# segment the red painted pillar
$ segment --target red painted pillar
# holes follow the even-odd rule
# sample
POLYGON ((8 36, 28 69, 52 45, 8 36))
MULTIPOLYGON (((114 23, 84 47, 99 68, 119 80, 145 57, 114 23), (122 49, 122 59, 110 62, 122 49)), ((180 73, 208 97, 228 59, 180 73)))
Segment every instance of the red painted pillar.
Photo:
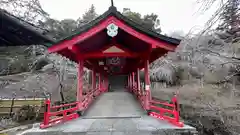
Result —
POLYGON ((137 90, 139 93, 140 89, 140 81, 139 68, 137 70, 137 90))
POLYGON ((129 86, 129 90, 131 93, 132 87, 132 74, 130 72, 129 77, 129 82, 130 80, 129 86))
POLYGON ((101 82, 102 84, 101 77, 101 73, 99 73, 99 79, 98 84, 100 92, 102 89, 102 87, 101 82))
POLYGON ((132 72, 132 88, 136 87, 135 86, 135 74, 136 73, 132 72))
POLYGON ((144 69, 145 73, 145 90, 146 94, 145 103, 145 109, 148 110, 150 109, 150 102, 151 98, 150 83, 149 68, 149 60, 145 60, 145 65, 144 69))
POLYGON ((96 73, 94 69, 92 71, 92 89, 95 89, 96 87, 96 73))
POLYGON ((173 98, 172 97, 172 102, 174 105, 174 111, 175 121, 178 122, 179 122, 180 118, 179 113, 179 107, 177 99, 177 97, 175 94, 173 98))
POLYGON ((105 77, 102 73, 102 89, 104 93, 105 85, 105 77))
POLYGON ((105 92, 106 90, 106 76, 104 75, 102 75, 102 83, 101 88, 102 86, 102 92, 105 92))
POLYGON ((129 80, 129 84, 128 85, 130 90, 131 85, 131 81, 130 74, 128 76, 129 80))
POLYGON ((83 89, 83 72, 84 74, 83 69, 83 61, 84 63, 83 59, 80 59, 78 65, 78 82, 77 97, 77 102, 79 103, 78 106, 79 110, 83 109, 82 107, 82 103, 83 93, 82 95, 83 89))
POLYGON ((103 77, 104 92, 108 91, 107 90, 107 78, 105 74, 103 77))
POLYGON ((130 84, 130 76, 128 74, 128 84, 127 85, 129 90, 130 84))
POLYGON ((110 90, 109 89, 109 80, 107 75, 106 77, 106 86, 107 90, 106 91, 110 90))

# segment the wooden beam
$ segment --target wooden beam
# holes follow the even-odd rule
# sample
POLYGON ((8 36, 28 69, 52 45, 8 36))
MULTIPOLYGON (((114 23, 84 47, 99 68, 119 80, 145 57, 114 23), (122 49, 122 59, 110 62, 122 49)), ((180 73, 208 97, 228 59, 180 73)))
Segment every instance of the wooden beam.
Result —
POLYGON ((122 53, 109 53, 95 52, 96 53, 91 53, 83 54, 82 57, 86 58, 84 59, 91 58, 97 58, 112 57, 128 57, 135 58, 139 56, 139 55, 134 54, 122 53))

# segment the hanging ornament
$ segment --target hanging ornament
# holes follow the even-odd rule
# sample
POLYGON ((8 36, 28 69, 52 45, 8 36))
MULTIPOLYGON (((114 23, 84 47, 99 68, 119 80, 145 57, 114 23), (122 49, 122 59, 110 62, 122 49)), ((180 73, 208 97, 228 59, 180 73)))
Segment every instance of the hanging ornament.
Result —
POLYGON ((110 65, 120 65, 121 63, 121 59, 118 57, 110 57, 112 58, 107 58, 107 64, 110 65))
POLYGON ((107 34, 111 37, 115 37, 118 33, 118 26, 113 23, 112 23, 108 25, 107 28, 107 34))

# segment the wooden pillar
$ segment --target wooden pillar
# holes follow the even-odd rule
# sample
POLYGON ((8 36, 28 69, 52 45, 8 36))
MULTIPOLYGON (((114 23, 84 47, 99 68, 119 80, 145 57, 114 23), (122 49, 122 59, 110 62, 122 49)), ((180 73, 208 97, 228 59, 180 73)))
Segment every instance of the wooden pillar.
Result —
POLYGON ((128 84, 127 85, 129 90, 130 84, 130 76, 128 74, 128 84))
POLYGON ((129 76, 129 88, 131 88, 131 74, 127 75, 129 76))
POLYGON ((101 73, 99 73, 99 77, 98 75, 99 79, 98 83, 99 89, 100 90, 102 90, 101 79, 101 73))
POLYGON ((106 84, 107 92, 109 89, 109 79, 107 75, 106 76, 106 84))
POLYGON ((129 74, 129 88, 133 87, 132 86, 132 81, 131 74, 129 74))
POLYGON ((129 77, 129 83, 130 81, 129 86, 129 90, 131 93, 132 87, 132 74, 130 72, 129 77))
POLYGON ((136 73, 132 72, 132 88, 136 87, 135 86, 135 74, 136 73))
POLYGON ((104 74, 102 74, 102 79, 101 84, 102 92, 105 92, 106 88, 106 78, 104 74))
POLYGON ((145 90, 146 94, 145 105, 145 109, 148 110, 150 109, 150 103, 149 103, 151 99, 150 83, 149 68, 149 60, 147 60, 149 59, 145 60, 145 65, 144 69, 145 73, 145 90))
POLYGON ((77 96, 77 100, 79 104, 78 107, 80 111, 82 108, 82 103, 83 93, 82 95, 83 91, 83 72, 84 74, 83 67, 83 63, 84 65, 83 61, 84 63, 83 59, 80 59, 78 63, 78 83, 77 96))
POLYGON ((94 69, 92 71, 92 89, 95 89, 96 87, 96 73, 94 69))
POLYGON ((137 90, 138 90, 142 89, 140 87, 140 81, 139 68, 137 70, 137 90))
POLYGON ((102 77, 102 86, 101 84, 102 88, 103 89, 104 89, 105 83, 105 78, 103 74, 102 77))
POLYGON ((104 77, 104 87, 106 93, 108 88, 107 78, 105 74, 104 77))

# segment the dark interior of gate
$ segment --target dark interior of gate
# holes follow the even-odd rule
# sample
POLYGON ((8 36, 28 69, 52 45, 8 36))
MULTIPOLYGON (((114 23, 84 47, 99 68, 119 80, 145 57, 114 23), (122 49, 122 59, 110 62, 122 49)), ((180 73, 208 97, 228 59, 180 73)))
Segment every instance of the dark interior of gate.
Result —
POLYGON ((124 91, 127 85, 127 75, 112 75, 110 76, 109 77, 109 91, 113 91, 111 92, 118 91, 124 91))
MULTIPOLYGON (((116 7, 111 6, 108 11, 91 22, 85 25, 78 31, 66 38, 49 47, 48 50, 51 53, 57 53, 69 59, 78 63, 78 82, 76 108, 70 111, 77 110, 81 112, 87 109, 94 99, 103 93, 113 91, 122 91, 126 90, 131 93, 137 98, 143 109, 147 111, 150 115, 151 109, 155 109, 176 115, 176 119, 169 118, 176 125, 180 126, 179 121, 178 112, 175 105, 177 99, 173 98, 173 104, 164 103, 174 108, 175 111, 160 109, 152 104, 160 104, 160 102, 154 102, 151 97, 149 70, 149 64, 158 58, 170 51, 174 51, 174 50, 180 42, 180 40, 162 35, 145 28, 122 15, 121 13, 116 10, 116 7), (83 73, 84 67, 92 71, 92 85, 88 92, 83 94, 83 73), (140 87, 140 80, 139 71, 144 70, 144 87, 140 87), (100 80, 102 81, 95 81, 100 80)), ((163 113, 158 114, 159 113, 155 113, 151 113, 153 116, 162 117, 163 113)), ((75 115, 64 118, 67 119, 71 119, 77 117, 75 115)))

